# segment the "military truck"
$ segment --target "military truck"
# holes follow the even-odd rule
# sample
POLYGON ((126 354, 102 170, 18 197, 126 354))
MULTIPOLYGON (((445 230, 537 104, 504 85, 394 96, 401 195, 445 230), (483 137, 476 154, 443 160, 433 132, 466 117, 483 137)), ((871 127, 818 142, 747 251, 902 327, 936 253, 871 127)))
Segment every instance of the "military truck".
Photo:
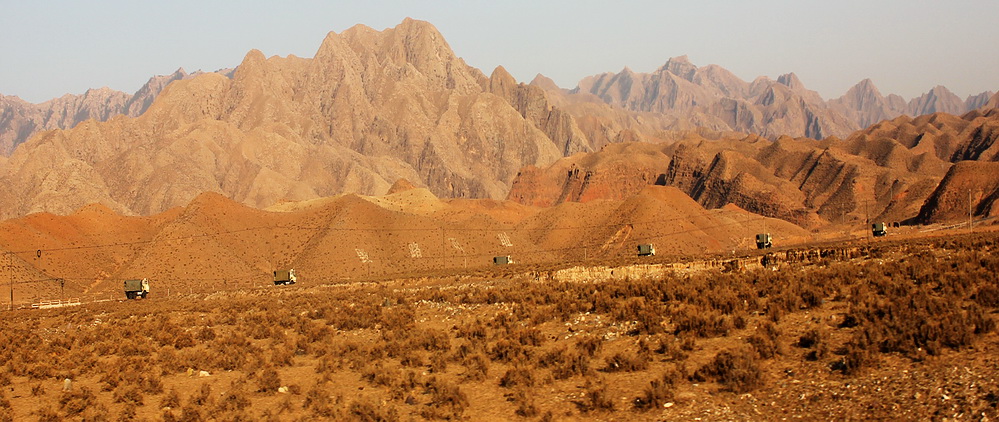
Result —
POLYGON ((493 261, 494 265, 504 265, 513 264, 514 262, 511 256, 507 255, 505 256, 494 256, 493 261))
POLYGON ((655 256, 655 246, 652 244, 639 244, 637 246, 638 252, 638 256, 655 256))
POLYGON ((770 233, 760 233, 756 235, 756 244, 758 249, 766 249, 772 247, 772 237, 770 233))
POLYGON ((294 269, 285 269, 283 270, 276 270, 273 272, 275 285, 284 285, 295 284, 297 280, 296 274, 294 269))
POLYGON ((873 236, 878 237, 887 236, 887 227, 886 223, 882 222, 878 222, 873 224, 872 225, 872 232, 873 236))
POLYGON ((148 280, 144 278, 145 279, 130 279, 124 281, 124 291, 127 299, 141 299, 146 298, 149 292, 149 284, 148 280))

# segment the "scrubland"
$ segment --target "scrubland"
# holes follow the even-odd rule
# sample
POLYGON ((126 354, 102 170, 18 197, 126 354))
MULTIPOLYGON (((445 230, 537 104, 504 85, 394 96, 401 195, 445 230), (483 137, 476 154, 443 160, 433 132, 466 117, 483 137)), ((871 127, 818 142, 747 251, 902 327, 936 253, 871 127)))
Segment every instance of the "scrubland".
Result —
POLYGON ((665 277, 616 280, 553 281, 544 268, 396 279, 346 284, 279 286, 146 300, 86 304, 74 308, 4 312, 0 324, 0 420, 439 420, 682 419, 725 420, 898 418, 993 420, 999 416, 999 339, 995 330, 999 300, 999 235, 979 235, 831 247, 823 253, 799 253, 795 259, 763 259, 764 266, 751 269, 729 264, 718 270, 679 272, 665 277))

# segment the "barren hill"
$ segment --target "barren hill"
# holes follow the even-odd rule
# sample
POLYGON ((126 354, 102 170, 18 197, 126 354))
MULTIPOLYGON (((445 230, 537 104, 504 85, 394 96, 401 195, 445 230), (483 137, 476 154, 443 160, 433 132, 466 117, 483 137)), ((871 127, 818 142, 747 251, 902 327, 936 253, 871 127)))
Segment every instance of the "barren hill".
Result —
MULTIPOLYGON (((965 160, 994 161, 998 155, 996 141, 999 136, 999 110, 986 111, 972 111, 961 117, 938 113, 913 119, 903 116, 879 123, 844 140, 833 138, 820 141, 782 137, 772 142, 756 136, 730 137, 712 140, 694 135, 670 145, 633 144, 608 146, 598 152, 565 158, 546 168, 527 167, 513 184, 509 199, 529 205, 548 205, 574 201, 583 202, 604 198, 621 198, 634 193, 651 184, 676 186, 707 208, 719 208, 730 203, 753 212, 794 222, 807 228, 833 223, 847 223, 868 218, 899 222, 915 217, 953 164, 965 160)), ((981 208, 977 215, 984 216, 987 210, 981 208)))
MULTIPOLYGON (((423 188, 413 188, 378 197, 348 195, 282 204, 270 210, 257 210, 213 193, 202 194, 186 205, 149 217, 124 217, 101 205, 89 205, 69 215, 34 214, 0 223, 0 246, 13 257, 16 301, 119 294, 121 279, 151 278, 161 292, 211 288, 201 283, 214 283, 231 287, 249 283, 266 283, 274 269, 293 267, 309 282, 331 282, 371 275, 388 275, 490 265, 493 256, 510 255, 519 263, 561 262, 587 258, 633 256, 636 243, 654 243, 663 254, 694 254, 751 248, 751 238, 764 222, 760 216, 732 208, 706 210, 682 192, 672 187, 648 186, 622 199, 563 204, 550 208, 527 207, 510 201, 458 199, 440 200, 423 188)), ((766 223, 781 230, 784 241, 807 236, 804 230, 777 219, 766 223)))

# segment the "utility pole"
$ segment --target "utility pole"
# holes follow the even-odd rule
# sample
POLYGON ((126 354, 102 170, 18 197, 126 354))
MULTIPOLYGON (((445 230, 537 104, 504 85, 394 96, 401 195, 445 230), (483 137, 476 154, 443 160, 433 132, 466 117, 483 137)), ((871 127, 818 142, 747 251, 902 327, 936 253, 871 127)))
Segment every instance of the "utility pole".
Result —
POLYGON ((869 215, 869 210, 868 206, 869 204, 867 200, 865 200, 865 217, 866 223, 864 228, 867 233, 868 242, 869 240, 870 242, 872 233, 870 220, 869 215))
POLYGON ((14 270, 13 265, 13 258, 12 253, 8 251, 7 253, 8 259, 8 268, 10 275, 10 308, 11 312, 14 308, 13 289, 14 273, 13 275, 14 270))
POLYGON ((972 198, 972 194, 971 189, 969 189, 968 202, 969 217, 969 221, 968 225, 970 234, 971 233, 973 233, 973 219, 972 198))

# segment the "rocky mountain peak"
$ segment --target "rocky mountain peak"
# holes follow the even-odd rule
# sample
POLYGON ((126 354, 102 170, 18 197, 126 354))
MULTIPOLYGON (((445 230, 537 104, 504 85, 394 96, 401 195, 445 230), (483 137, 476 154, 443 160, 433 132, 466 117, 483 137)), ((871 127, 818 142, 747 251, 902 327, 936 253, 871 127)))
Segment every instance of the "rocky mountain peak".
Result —
POLYGON ((678 56, 670 58, 657 72, 658 73, 666 71, 689 81, 693 80, 693 78, 697 70, 696 66, 690 62, 687 55, 678 56))
POLYGON ((529 85, 536 86, 546 90, 560 91, 561 89, 553 80, 539 73, 535 77, 530 83, 529 85))

